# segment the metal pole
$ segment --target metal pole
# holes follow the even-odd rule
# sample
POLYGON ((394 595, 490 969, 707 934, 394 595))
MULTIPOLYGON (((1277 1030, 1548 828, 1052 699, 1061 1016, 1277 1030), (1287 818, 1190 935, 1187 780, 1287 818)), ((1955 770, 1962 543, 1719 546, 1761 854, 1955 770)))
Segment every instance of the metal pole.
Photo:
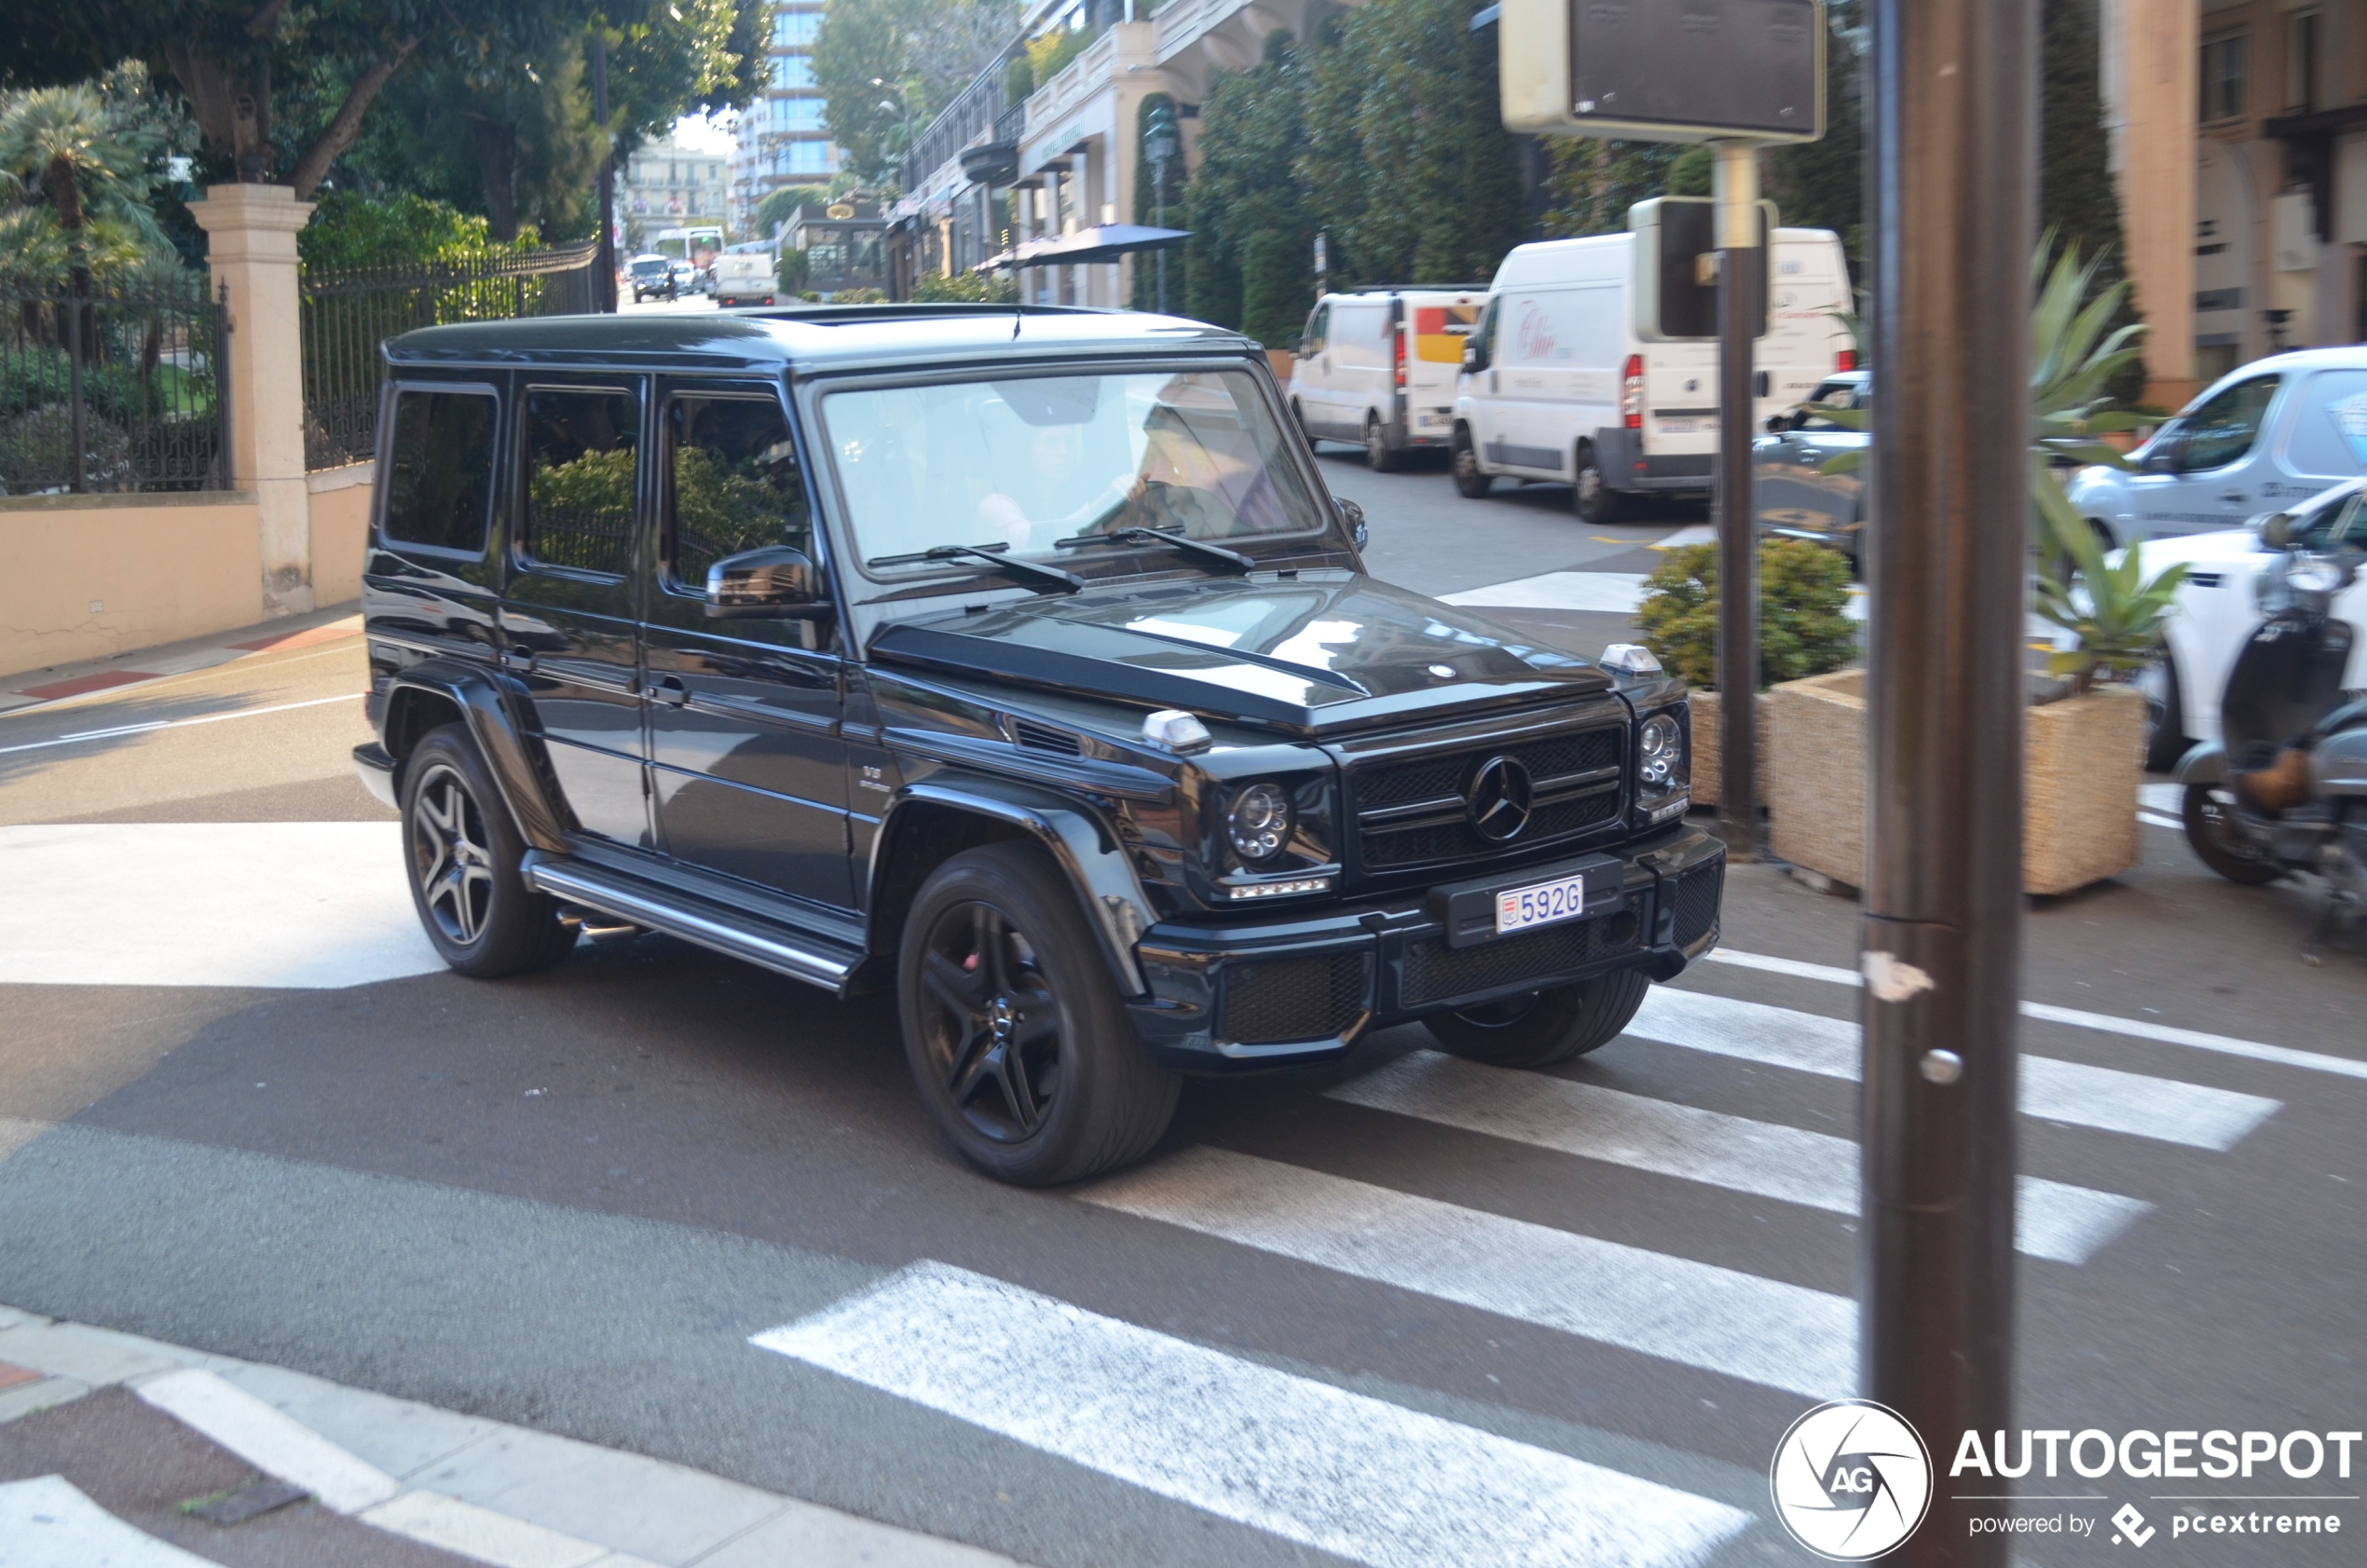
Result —
MULTIPOLYGON (((1155 226, 1164 227, 1165 186, 1169 159, 1162 157, 1155 161, 1156 209, 1155 226)), ((1163 245, 1156 253, 1157 309, 1162 316, 1168 312, 1167 248, 1163 245)))
POLYGON ((598 179, 599 236, 595 275, 592 280, 593 310, 601 313, 613 313, 618 309, 616 256, 614 243, 614 142, 609 127, 608 49, 604 28, 595 28, 592 64, 594 108, 607 149, 599 165, 598 179))
POLYGON ((1950 1501, 1945 1470, 1963 1432, 2012 1428, 2018 965, 2022 896, 2023 634, 2026 598, 2028 268, 2035 191, 2035 0, 1878 0, 1873 11, 1874 386, 1868 672, 1870 863, 1865 930, 1861 1385, 1922 1432, 1938 1467, 1930 1518, 1894 1561, 1919 1566, 2006 1563, 2006 1537, 1969 1530, 1976 1505, 1950 1501))
POLYGON ((1715 142, 1714 217, 1719 257, 1720 370, 1717 518, 1719 545, 1718 687, 1720 706, 1719 829, 1732 861, 1755 860, 1758 848, 1756 698, 1759 659, 1758 559, 1750 453, 1755 433, 1754 338, 1766 292, 1758 203, 1758 146, 1746 141, 1715 142))

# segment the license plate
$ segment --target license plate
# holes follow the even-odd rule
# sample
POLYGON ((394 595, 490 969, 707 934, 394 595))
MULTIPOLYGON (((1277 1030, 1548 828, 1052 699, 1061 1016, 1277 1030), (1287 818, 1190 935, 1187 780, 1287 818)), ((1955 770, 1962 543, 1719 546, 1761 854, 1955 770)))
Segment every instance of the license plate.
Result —
POLYGON ((1659 425, 1660 434, 1690 434, 1698 432, 1701 427, 1697 421, 1689 419, 1662 420, 1659 425))
POLYGON ((1586 878, 1580 873, 1529 886, 1499 892, 1496 896, 1496 933, 1499 934, 1581 918, 1586 914, 1586 878))

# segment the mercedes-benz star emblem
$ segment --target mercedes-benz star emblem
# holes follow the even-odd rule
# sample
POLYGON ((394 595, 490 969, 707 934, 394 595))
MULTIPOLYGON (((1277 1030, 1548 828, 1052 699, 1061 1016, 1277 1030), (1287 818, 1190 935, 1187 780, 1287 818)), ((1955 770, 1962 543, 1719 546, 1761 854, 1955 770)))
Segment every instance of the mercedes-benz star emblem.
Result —
POLYGON ((1527 770, 1517 760, 1505 757, 1494 757, 1482 763, 1474 774, 1467 794, 1469 818, 1475 830, 1491 840, 1505 841, 1516 836, 1526 826, 1532 812, 1532 783, 1527 770))

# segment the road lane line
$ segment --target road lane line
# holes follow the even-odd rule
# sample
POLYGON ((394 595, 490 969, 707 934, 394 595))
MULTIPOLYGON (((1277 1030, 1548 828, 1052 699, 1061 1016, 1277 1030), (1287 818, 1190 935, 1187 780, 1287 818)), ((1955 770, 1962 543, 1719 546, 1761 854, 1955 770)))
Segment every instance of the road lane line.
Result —
POLYGON ((160 730, 258 716, 339 702, 352 703, 360 701, 362 693, 347 693, 330 697, 172 720, 157 720, 74 733, 47 740, 0 748, 0 756, 104 739, 112 739, 160 730))
POLYGON ((939 1262, 924 1261, 820 1312, 753 1337, 750 1343, 1204 1510, 1300 1544, 1383 1568, 1483 1562, 1511 1568, 1680 1568, 1702 1561, 1752 1521, 1738 1508, 1241 1359, 939 1262))
MULTIPOLYGON (((1602 1162, 1851 1216, 1860 1212, 1859 1148, 1854 1139, 1686 1106, 1551 1076, 1491 1069, 1434 1051, 1417 1051, 1328 1091, 1327 1098, 1602 1162)), ((2018 1179, 2018 1248, 2032 1256, 2079 1265, 2153 1207, 2140 1200, 2024 1175, 2018 1179)))
MULTIPOLYGON (((2020 1057, 2020 1111, 2027 1115, 2223 1152, 2282 1107, 2278 1099, 2025 1054, 2020 1057)), ((1654 1042, 1854 1082, 1861 1071, 1861 1029, 1854 1022, 1703 993, 1653 987, 1626 1032, 1654 1042)))
POLYGON ((1855 1304, 1848 1298, 1255 1157, 1199 1146, 1080 1191, 1079 1200, 1653 1357, 1818 1398, 1844 1396, 1854 1387, 1855 1304))
MULTIPOLYGON (((2164 1043, 2174 1043, 2220 1054, 2358 1079, 2367 1079, 2367 1061, 2332 1056, 2025 1000, 2019 1008, 2026 1017, 2164 1043)), ((1731 965, 1852 987, 1863 986, 1857 972, 1838 967, 1720 948, 1704 955, 1708 960, 1731 965)))

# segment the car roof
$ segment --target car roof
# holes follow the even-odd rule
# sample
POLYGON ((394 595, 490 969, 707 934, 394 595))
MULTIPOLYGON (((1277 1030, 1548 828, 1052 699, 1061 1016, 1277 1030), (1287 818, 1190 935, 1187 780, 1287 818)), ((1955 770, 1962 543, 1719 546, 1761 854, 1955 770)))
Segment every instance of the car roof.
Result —
POLYGON ((976 361, 997 362, 1107 354, 1182 352, 1241 354, 1258 347, 1240 334, 1200 322, 1146 313, 1060 307, 943 304, 759 308, 693 314, 584 315, 463 323, 420 329, 386 341, 382 352, 395 368, 468 367, 640 368, 673 366, 709 370, 787 369, 797 373, 976 361))

